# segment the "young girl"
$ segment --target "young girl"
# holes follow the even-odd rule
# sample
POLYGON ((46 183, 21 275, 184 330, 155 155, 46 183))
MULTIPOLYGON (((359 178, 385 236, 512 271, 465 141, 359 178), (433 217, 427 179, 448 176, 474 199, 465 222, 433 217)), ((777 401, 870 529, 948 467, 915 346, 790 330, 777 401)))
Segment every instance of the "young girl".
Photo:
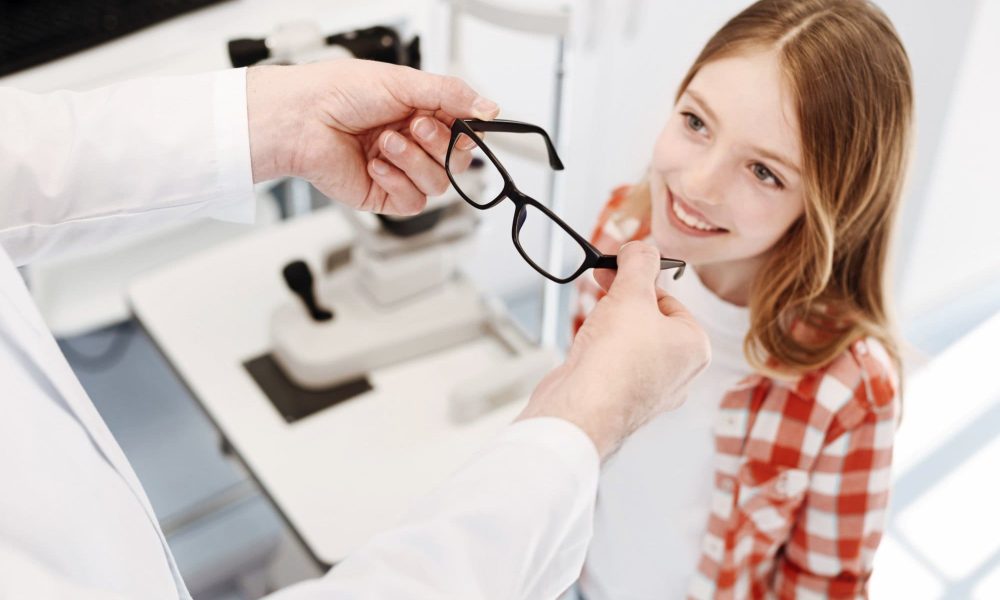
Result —
MULTIPOLYGON (((636 185, 618 189, 603 212, 593 238, 608 253, 631 239, 651 239, 665 256, 683 258, 694 267, 679 282, 663 276, 660 284, 690 309, 712 338, 713 363, 691 387, 686 405, 639 430, 606 465, 599 494, 593 542, 578 588, 585 600, 625 600, 663 598, 864 597, 874 554, 884 526, 893 438, 899 410, 898 355, 890 329, 885 284, 888 250, 907 159, 912 101, 908 56, 885 14, 865 0, 761 0, 737 15, 710 39, 680 85, 669 121, 657 141, 646 177, 636 185)), ((601 294, 590 279, 581 285, 579 325, 601 294)))

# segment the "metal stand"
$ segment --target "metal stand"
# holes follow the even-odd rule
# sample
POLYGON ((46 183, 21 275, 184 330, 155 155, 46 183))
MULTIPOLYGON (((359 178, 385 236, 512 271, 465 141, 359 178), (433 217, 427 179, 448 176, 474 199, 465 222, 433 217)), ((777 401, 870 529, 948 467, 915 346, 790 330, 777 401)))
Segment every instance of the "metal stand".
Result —
MULTIPOLYGON (((565 62, 566 46, 571 24, 571 13, 569 4, 561 4, 547 8, 541 8, 526 6, 513 8, 494 0, 445 0, 450 7, 450 35, 449 56, 451 72, 470 80, 458 58, 460 47, 459 37, 461 18, 471 17, 493 25, 525 33, 555 36, 557 43, 557 55, 555 75, 555 89, 551 132, 553 143, 560 154, 565 156, 565 143, 563 125, 564 84, 566 73, 565 62)), ((562 289, 560 285, 547 280, 543 289, 540 340, 542 345, 550 348, 557 346, 558 313, 562 289)), ((554 223, 549 226, 546 264, 550 271, 556 272, 563 258, 564 252, 554 223)), ((548 193, 550 208, 559 215, 564 209, 564 197, 554 171, 548 174, 548 193)), ((548 156, 534 148, 508 148, 524 157, 548 166, 548 156)))

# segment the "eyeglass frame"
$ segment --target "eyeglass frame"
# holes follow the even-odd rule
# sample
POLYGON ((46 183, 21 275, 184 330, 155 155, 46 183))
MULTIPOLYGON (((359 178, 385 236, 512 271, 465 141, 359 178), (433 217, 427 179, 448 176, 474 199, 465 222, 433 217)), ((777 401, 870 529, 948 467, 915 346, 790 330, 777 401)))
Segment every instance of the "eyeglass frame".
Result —
MULTIPOLYGON (((511 236, 514 245, 525 261, 543 276, 559 284, 569 283, 589 269, 600 268, 618 270, 617 255, 604 254, 545 205, 520 191, 514 183, 510 174, 477 132, 534 133, 541 135, 545 141, 550 168, 563 171, 564 167, 548 134, 542 127, 524 122, 501 119, 487 121, 476 119, 456 119, 451 126, 451 135, 444 163, 446 173, 454 188, 467 203, 480 210, 487 210, 497 205, 505 198, 510 199, 515 205, 511 236), (525 221, 527 204, 539 210, 572 237, 584 250, 585 258, 576 272, 565 278, 558 278, 534 262, 520 244, 519 233, 525 221), (450 159, 456 143, 462 133, 472 139, 500 173, 504 181, 504 185, 497 197, 484 204, 480 204, 469 198, 458 184, 450 168, 450 159)), ((672 279, 678 279, 683 275, 686 265, 685 261, 660 257, 660 270, 678 269, 672 279)))

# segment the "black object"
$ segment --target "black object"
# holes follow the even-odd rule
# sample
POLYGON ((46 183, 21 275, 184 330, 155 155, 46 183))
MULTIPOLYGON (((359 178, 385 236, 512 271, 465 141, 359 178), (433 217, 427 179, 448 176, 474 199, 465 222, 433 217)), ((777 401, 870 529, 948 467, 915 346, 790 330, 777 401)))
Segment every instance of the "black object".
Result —
POLYGON ((117 38, 198 8, 218 2, 222 0, 0 0, 0 77, 80 51, 117 38))
POLYGON ((320 307, 317 301, 313 284, 313 276, 309 267, 304 261, 298 260, 287 264, 282 271, 284 279, 289 288, 300 298, 314 320, 320 322, 329 320, 333 318, 333 313, 325 308, 320 307))
MULTIPOLYGON (((376 26, 327 36, 325 44, 340 46, 348 50, 354 57, 370 60, 419 68, 421 58, 419 36, 414 37, 409 44, 403 44, 396 29, 384 26, 376 26)), ((234 67, 249 66, 271 57, 271 52, 267 45, 266 39, 241 38, 229 41, 228 49, 231 62, 234 67)))
POLYGON ((404 218, 399 218, 378 214, 376 216, 383 228, 392 235, 399 237, 410 237, 430 230, 439 222, 447 207, 441 207, 436 209, 422 212, 412 217, 404 218))
MULTIPOLYGON (((448 206, 443 206, 436 209, 424 211, 412 217, 395 217, 379 214, 375 214, 382 227, 389 233, 397 237, 411 237, 423 233, 432 229, 452 207, 448 206)), ((482 160, 477 157, 470 162, 469 170, 477 170, 482 168, 484 164, 482 160)))
POLYGON ((363 376, 324 390, 305 390, 289 380, 270 353, 246 361, 243 365, 258 385, 287 423, 292 423, 327 408, 356 397, 374 389, 368 379, 363 376))
POLYGON ((232 65, 239 68, 253 65, 270 57, 270 52, 265 39, 240 38, 228 41, 228 51, 232 65))
MULTIPOLYGON (((471 205, 482 210, 491 208, 507 197, 515 203, 515 208, 512 236, 515 247, 522 256, 534 269, 547 278, 558 283, 569 283, 588 269, 597 268, 617 269, 617 256, 604 254, 544 205, 518 190, 508 172, 479 135, 475 132, 498 132, 541 135, 544 139, 551 169, 564 170, 563 165, 547 132, 539 126, 522 122, 498 119, 490 121, 456 119, 451 128, 451 137, 446 156, 446 172, 457 192, 471 205), (567 277, 561 278, 550 273, 532 260, 520 243, 520 232, 527 216, 526 208, 528 204, 539 211, 556 224, 581 247, 584 257, 577 270, 567 277), (485 202, 478 202, 461 189, 451 170, 451 158, 456 142, 462 135, 475 142, 501 176, 504 184, 500 192, 493 198, 484 198, 485 202)), ((675 280, 683 274, 686 263, 680 259, 660 258, 660 270, 676 268, 675 280)))

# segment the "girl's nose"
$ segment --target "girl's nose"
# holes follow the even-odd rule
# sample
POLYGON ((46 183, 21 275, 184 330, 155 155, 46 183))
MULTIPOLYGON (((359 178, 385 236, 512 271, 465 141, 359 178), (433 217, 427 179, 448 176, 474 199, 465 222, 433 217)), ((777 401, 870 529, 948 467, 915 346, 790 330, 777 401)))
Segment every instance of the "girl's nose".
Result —
POLYGON ((690 202, 711 205, 720 204, 722 195, 720 191, 722 186, 723 171, 720 167, 721 159, 716 153, 710 152, 690 162, 683 178, 683 193, 687 194, 686 199, 690 202))

